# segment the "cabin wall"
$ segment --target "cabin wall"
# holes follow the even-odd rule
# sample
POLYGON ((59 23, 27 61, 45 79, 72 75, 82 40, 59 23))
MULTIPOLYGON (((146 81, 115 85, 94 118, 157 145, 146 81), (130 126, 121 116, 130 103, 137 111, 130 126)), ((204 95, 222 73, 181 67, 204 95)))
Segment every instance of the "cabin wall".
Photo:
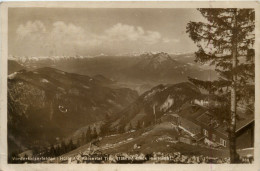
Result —
POLYGON ((251 124, 249 125, 242 130, 237 134, 236 145, 237 145, 237 149, 241 149, 254 147, 254 124, 251 124))
POLYGON ((204 130, 203 132, 204 129, 208 131, 208 135, 207 138, 211 141, 216 143, 221 144, 221 139, 222 139, 226 142, 226 146, 223 146, 223 148, 227 148, 229 147, 229 143, 228 136, 221 134, 223 133, 218 132, 212 128, 211 130, 210 128, 205 126, 201 126, 201 134, 205 135, 204 134, 204 130), (215 140, 213 140, 213 133, 215 136, 215 140))

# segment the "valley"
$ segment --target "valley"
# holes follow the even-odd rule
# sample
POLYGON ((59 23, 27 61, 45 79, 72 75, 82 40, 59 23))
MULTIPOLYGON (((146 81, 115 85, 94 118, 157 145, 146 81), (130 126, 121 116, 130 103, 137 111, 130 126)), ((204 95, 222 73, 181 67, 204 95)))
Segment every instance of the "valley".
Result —
MULTIPOLYGON (((8 80, 8 143, 10 156, 51 157, 56 157, 56 160, 44 160, 43 162, 60 163, 58 157, 69 158, 84 154, 89 155, 104 154, 115 155, 122 154, 133 155, 140 154, 152 156, 157 154, 175 154, 180 153, 187 156, 204 156, 223 159, 227 157, 229 152, 225 145, 221 141, 229 141, 226 136, 225 123, 228 118, 225 109, 227 105, 224 99, 218 98, 213 95, 207 95, 194 85, 186 80, 189 76, 206 80, 216 76, 216 73, 207 67, 203 68, 197 66, 190 59, 190 54, 184 54, 172 56, 166 53, 146 53, 138 56, 126 57, 118 56, 114 57, 104 56, 92 58, 45 58, 41 59, 29 58, 22 61, 18 59, 10 60, 8 80), (211 134, 219 135, 221 140, 215 141, 211 134), (206 128, 210 132, 210 136, 203 133, 206 128)), ((240 114, 241 126, 251 122, 252 115, 245 116, 245 109, 242 105, 240 114)))

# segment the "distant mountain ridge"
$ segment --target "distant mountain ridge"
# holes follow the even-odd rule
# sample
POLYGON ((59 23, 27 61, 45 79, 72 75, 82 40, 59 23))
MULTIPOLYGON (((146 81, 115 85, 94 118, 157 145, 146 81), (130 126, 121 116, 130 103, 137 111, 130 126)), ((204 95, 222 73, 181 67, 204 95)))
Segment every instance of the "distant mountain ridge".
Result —
POLYGON ((64 55, 56 56, 12 56, 12 55, 8 57, 9 60, 13 60, 21 62, 30 61, 37 61, 50 59, 51 60, 58 60, 74 58, 75 59, 91 58, 98 57, 112 57, 110 56, 119 57, 131 57, 129 56, 136 57, 146 55, 154 55, 162 53, 167 54, 171 55, 170 56, 195 54, 192 52, 184 52, 170 53, 162 52, 156 51, 158 52, 139 52, 127 53, 123 53, 115 55, 110 55, 102 53, 97 55, 72 55, 68 56, 64 55))
POLYGON ((173 66, 174 65, 180 65, 176 63, 178 62, 174 60, 170 57, 170 55, 169 54, 163 52, 159 53, 155 53, 157 54, 150 53, 146 53, 139 56, 143 59, 136 65, 142 65, 137 67, 143 67, 145 69, 150 69, 148 68, 157 69, 161 67, 165 67, 165 65, 173 66))
POLYGON ((184 54, 170 54, 162 52, 146 52, 148 53, 137 54, 133 54, 118 56, 110 56, 104 55, 93 57, 86 56, 58 57, 31 57, 23 58, 15 57, 16 61, 21 64, 26 68, 30 70, 45 67, 50 67, 73 73, 92 76, 98 75, 102 75, 126 87, 136 90, 140 94, 159 84, 171 84, 188 81, 187 76, 205 80, 212 80, 216 78, 216 74, 214 70, 207 65, 203 66, 195 63, 194 60, 195 59, 194 54, 190 53, 184 54))

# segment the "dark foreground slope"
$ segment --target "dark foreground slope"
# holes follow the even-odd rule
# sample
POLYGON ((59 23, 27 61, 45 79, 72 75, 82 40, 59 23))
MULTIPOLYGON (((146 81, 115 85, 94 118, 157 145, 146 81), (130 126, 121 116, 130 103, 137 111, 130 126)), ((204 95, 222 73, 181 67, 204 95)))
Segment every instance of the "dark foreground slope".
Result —
POLYGON ((9 75, 8 78, 8 135, 9 153, 16 149, 24 150, 28 147, 32 147, 34 146, 38 148, 49 143, 54 143, 58 140, 68 135, 81 127, 104 119, 106 115, 111 116, 121 110, 137 98, 137 92, 131 90, 126 88, 111 88, 112 81, 102 76, 91 77, 64 72, 53 68, 41 68, 33 71, 22 70, 9 75))

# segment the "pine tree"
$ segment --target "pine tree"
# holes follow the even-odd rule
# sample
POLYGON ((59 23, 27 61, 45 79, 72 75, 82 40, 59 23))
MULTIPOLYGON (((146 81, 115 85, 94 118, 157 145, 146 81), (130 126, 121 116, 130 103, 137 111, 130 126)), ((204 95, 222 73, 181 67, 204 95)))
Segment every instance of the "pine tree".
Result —
POLYGON ((64 153, 63 148, 62 150, 62 145, 57 145, 55 148, 55 156, 59 156, 64 153))
POLYGON ((216 93, 225 97, 228 98, 230 108, 229 121, 230 159, 231 157, 231 163, 235 163, 237 161, 236 150, 236 139, 235 135, 236 121, 236 108, 238 100, 252 101, 252 97, 254 97, 254 49, 253 49, 255 38, 254 32, 255 24, 255 13, 253 9, 238 9, 234 8, 226 9, 207 9, 198 9, 200 12, 208 21, 207 23, 199 22, 189 22, 187 25, 187 32, 192 40, 197 44, 198 50, 195 54, 195 61, 203 64, 207 63, 215 66, 215 70, 219 76, 218 80, 209 81, 205 81, 189 78, 190 81, 202 88, 206 89, 211 94, 216 93))
POLYGON ((63 154, 67 152, 67 147, 64 140, 62 140, 61 145, 60 153, 63 154))
POLYGON ((75 149, 76 148, 74 144, 73 143, 72 139, 71 138, 67 146, 68 151, 71 151, 75 149))
POLYGON ((106 114, 104 122, 105 123, 101 125, 100 130, 100 134, 101 136, 105 136, 109 134, 110 130, 109 131, 110 123, 110 118, 108 114, 106 114))
POLYGON ((137 130, 141 128, 140 120, 139 122, 138 120, 136 127, 137 130))
POLYGON ((50 149, 49 154, 51 157, 55 156, 55 149, 54 144, 53 146, 52 144, 50 149))
POLYGON ((96 139, 98 137, 98 133, 97 132, 96 127, 93 128, 92 139, 96 139))
POLYGON ((85 138, 86 136, 86 143, 88 143, 91 139, 91 131, 90 126, 89 126, 86 133, 85 138))

